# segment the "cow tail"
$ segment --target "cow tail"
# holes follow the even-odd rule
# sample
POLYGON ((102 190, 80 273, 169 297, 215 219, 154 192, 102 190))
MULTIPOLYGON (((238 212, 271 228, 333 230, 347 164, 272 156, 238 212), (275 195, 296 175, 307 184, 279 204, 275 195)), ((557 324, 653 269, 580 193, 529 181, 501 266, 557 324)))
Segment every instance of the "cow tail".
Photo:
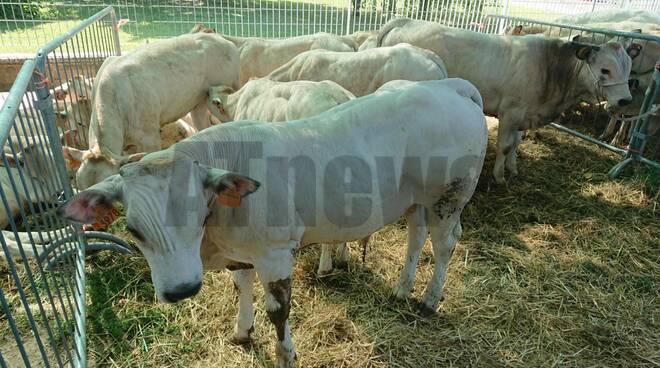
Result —
POLYGON ((376 45, 377 47, 381 47, 384 39, 388 34, 391 31, 395 28, 402 27, 409 23, 412 19, 404 18, 398 18, 390 21, 381 28, 378 34, 376 45))
POLYGON ((465 97, 469 98, 483 110, 483 100, 481 95, 476 87, 471 83, 465 80, 460 80, 462 85, 456 89, 457 93, 465 97))

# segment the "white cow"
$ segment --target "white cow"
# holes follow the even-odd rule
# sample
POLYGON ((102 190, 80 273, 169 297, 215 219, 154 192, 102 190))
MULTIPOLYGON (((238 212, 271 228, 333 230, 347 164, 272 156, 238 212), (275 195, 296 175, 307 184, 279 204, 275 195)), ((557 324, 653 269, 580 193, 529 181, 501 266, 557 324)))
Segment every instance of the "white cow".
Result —
MULTIPOLYGON (((639 113, 644 97, 647 88, 651 82, 652 76, 656 61, 660 59, 660 42, 647 41, 638 38, 612 37, 601 33, 583 32, 579 35, 574 36, 573 40, 584 42, 602 41, 610 39, 609 41, 621 41, 632 60, 631 73, 629 79, 630 88, 633 99, 630 104, 617 110, 617 115, 624 116, 631 116, 639 113)), ((627 20, 613 23, 590 23, 583 25, 588 28, 637 33, 656 36, 660 36, 660 24, 641 23, 627 20)), ((629 133, 632 126, 631 121, 625 121, 618 126, 618 118, 611 118, 606 128, 599 138, 603 140, 612 139, 611 144, 618 145, 625 145, 629 140, 629 133)), ((566 37, 576 32, 570 29, 562 29, 555 27, 540 27, 519 25, 507 30, 507 34, 520 35, 539 33, 552 37, 566 37)), ((651 129, 651 135, 655 134, 654 128, 658 125, 658 116, 651 116, 652 122, 648 125, 651 129)))
POLYGON ((355 52, 359 46, 356 41, 345 36, 338 36, 326 33, 318 33, 314 34, 280 39, 248 38, 228 36, 223 36, 238 47, 240 55, 240 87, 251 79, 264 77, 299 54, 308 50, 319 49, 331 50, 341 52, 355 52))
POLYGON ((239 290, 240 307, 234 338, 240 341, 248 340, 253 324, 252 287, 256 275, 265 288, 266 311, 276 330, 278 339, 276 351, 279 367, 293 367, 295 353, 288 322, 291 294, 291 277, 295 254, 301 247, 316 243, 341 242, 362 238, 406 214, 410 233, 406 266, 396 289, 397 297, 409 296, 413 284, 414 268, 427 234, 431 233, 435 260, 434 273, 422 301, 424 307, 434 310, 442 298, 445 275, 453 249, 462 232, 460 215, 475 189, 486 151, 487 133, 480 95, 474 86, 465 80, 450 79, 441 81, 399 82, 374 94, 353 100, 312 118, 283 123, 232 122, 211 127, 163 151, 149 154, 139 162, 122 167, 119 173, 80 193, 58 209, 60 216, 78 222, 93 222, 96 214, 110 210, 114 201, 122 202, 127 214, 127 227, 136 239, 151 268, 152 279, 159 301, 174 302, 195 295, 201 288, 203 269, 231 268, 237 270, 236 285, 239 290))
POLYGON ((362 96, 372 93, 388 81, 397 80, 406 80, 415 81, 443 79, 448 76, 442 60, 437 56, 433 52, 406 44, 400 44, 390 47, 380 47, 353 53, 345 53, 322 50, 313 50, 302 53, 270 74, 266 78, 277 81, 286 82, 300 80, 320 81, 327 80, 334 81, 351 92, 356 96, 362 96))
POLYGON ((218 86, 210 88, 209 93, 208 109, 220 122, 228 122, 238 120, 249 120, 267 122, 276 122, 296 120, 316 115, 355 98, 354 95, 333 81, 323 81, 319 82, 307 81, 279 82, 266 79, 249 80, 240 90, 234 92, 229 86, 218 86))
POLYGON ((75 76, 70 80, 54 89, 52 93, 54 97, 53 102, 56 118, 56 125, 64 130, 78 130, 87 132, 91 118, 91 104, 93 89, 93 79, 82 76, 75 76))
MULTIPOLYGON (((291 121, 311 117, 356 98, 353 94, 332 81, 313 82, 309 81, 277 82, 265 79, 251 80, 238 91, 233 93, 230 88, 221 86, 211 88, 209 92, 209 109, 221 122, 228 122, 238 120, 248 120, 266 122, 274 122, 291 121)), ((333 268, 331 256, 334 246, 323 244, 318 270, 319 275, 329 274, 333 268)), ((347 265, 349 255, 346 243, 342 243, 337 249, 337 266, 341 268, 347 265)), ((362 246, 366 246, 368 238, 359 240, 362 246)))
POLYGON ((633 100, 628 87, 628 78, 631 68, 631 60, 620 43, 608 43, 600 46, 588 45, 541 37, 519 37, 490 35, 442 26, 436 23, 401 18, 388 22, 379 33, 378 46, 389 46, 404 42, 431 50, 441 57, 445 64, 450 77, 464 78, 474 83, 484 97, 484 110, 487 114, 498 115, 500 122, 498 131, 497 154, 493 175, 497 183, 503 183, 505 166, 513 176, 517 174, 516 149, 520 139, 519 131, 543 125, 556 118, 565 110, 582 99, 592 101, 600 94, 604 94, 610 107, 624 106, 633 100))
POLYGON ((117 172, 122 164, 139 159, 142 154, 125 156, 123 152, 150 152, 159 150, 161 146, 159 130, 161 126, 174 121, 191 111, 193 127, 198 131, 208 126, 206 99, 208 88, 214 85, 226 85, 238 87, 239 67, 238 51, 234 45, 220 36, 210 33, 194 33, 163 40, 146 46, 121 57, 110 57, 103 64, 97 75, 93 95, 93 109, 89 135, 89 150, 83 151, 65 147, 64 154, 71 162, 81 165, 76 174, 78 189, 86 188, 117 172))
MULTIPOLYGON (((0 229, 4 229, 9 223, 9 219, 18 216, 21 210, 34 203, 55 201, 63 189, 59 183, 49 141, 45 135, 24 136, 12 134, 3 149, 3 155, 6 159, 9 166, 0 166, 0 183, 5 194, 8 206, 5 211, 0 211, 0 229), (14 183, 16 190, 11 184, 14 183)), ((0 165, 5 162, 1 159, 0 165)))

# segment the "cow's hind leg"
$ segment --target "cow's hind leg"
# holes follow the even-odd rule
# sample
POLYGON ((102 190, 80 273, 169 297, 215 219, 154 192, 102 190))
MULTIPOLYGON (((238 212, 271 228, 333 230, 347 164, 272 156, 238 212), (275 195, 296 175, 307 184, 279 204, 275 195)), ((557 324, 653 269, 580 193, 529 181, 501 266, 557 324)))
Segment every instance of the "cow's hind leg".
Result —
POLYGON ((462 228, 460 222, 460 211, 443 218, 429 211, 428 219, 432 242, 435 262, 433 275, 427 287, 423 297, 421 306, 424 312, 429 313, 434 313, 440 301, 443 300, 443 290, 447 268, 454 250, 456 244, 462 233, 462 228))
POLYGON ((265 304, 267 315, 274 326, 277 334, 276 355, 279 367, 283 368, 294 367, 296 354, 291 335, 288 320, 290 308, 291 291, 293 264, 293 254, 291 250, 281 249, 273 253, 268 259, 262 260, 256 265, 258 274, 265 290, 265 304))
POLYGON ((350 255, 347 243, 342 243, 337 246, 336 253, 336 258, 335 267, 339 269, 348 269, 348 263, 350 255))
POLYGON ((406 213, 406 217, 408 230, 408 244, 404 267, 401 272, 400 277, 396 286, 393 290, 393 296, 398 299, 404 299, 410 297, 413 288, 419 256, 426 240, 428 230, 426 224, 426 209, 418 204, 414 210, 406 213))
POLYGON ((333 268, 332 261, 332 253, 335 248, 335 244, 322 244, 321 249, 321 255, 319 260, 319 264, 318 268, 317 273, 320 276, 326 275, 331 273, 333 268))
POLYGON ((251 338, 251 334, 254 330, 253 326, 254 320, 253 297, 253 291, 255 275, 255 269, 245 269, 231 272, 235 288, 239 291, 239 308, 234 333, 231 339, 232 342, 238 344, 245 344, 250 342, 251 338))

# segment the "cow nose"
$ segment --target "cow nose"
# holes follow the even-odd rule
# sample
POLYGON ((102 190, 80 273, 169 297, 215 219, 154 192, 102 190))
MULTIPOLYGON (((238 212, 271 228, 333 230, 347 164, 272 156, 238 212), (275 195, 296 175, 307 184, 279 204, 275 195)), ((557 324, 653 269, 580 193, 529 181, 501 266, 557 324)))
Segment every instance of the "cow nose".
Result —
POLYGON ((618 101, 618 105, 621 106, 626 106, 630 104, 632 100, 630 99, 621 99, 618 101))
POLYGON ((172 291, 164 292, 163 296, 166 301, 170 303, 174 303, 179 301, 193 296, 197 294, 201 288, 203 282, 199 281, 201 282, 193 283, 181 284, 172 291))

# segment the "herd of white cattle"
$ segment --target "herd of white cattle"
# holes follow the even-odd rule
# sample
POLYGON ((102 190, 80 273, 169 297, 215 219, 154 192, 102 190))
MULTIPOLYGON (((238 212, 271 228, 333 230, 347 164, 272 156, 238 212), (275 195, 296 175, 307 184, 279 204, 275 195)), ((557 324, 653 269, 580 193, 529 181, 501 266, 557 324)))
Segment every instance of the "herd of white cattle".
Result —
MULTIPOLYGON (((424 310, 434 311, 442 299, 445 274, 454 248, 462 232, 460 214, 475 190, 486 152, 488 134, 483 113, 499 117, 494 178, 497 183, 505 182, 505 171, 517 175, 516 150, 523 130, 543 126, 581 99, 595 103, 603 97, 612 113, 630 106, 634 99, 628 84, 632 74, 642 78, 660 56, 657 45, 645 51, 645 58, 637 58, 643 46, 628 40, 593 45, 555 35, 524 35, 525 27, 510 28, 511 35, 488 35, 410 19, 393 19, 377 31, 341 36, 320 34, 282 39, 239 38, 220 35, 199 24, 190 33, 151 44, 125 55, 107 58, 93 80, 74 79, 75 87, 53 90, 56 102, 68 96, 70 114, 58 114, 58 127, 69 130, 77 126, 89 131, 87 146, 68 138, 62 152, 75 172, 75 183, 80 192, 58 209, 59 216, 78 223, 93 223, 120 202, 124 206, 128 228, 149 264, 158 300, 172 303, 195 295, 201 288, 203 270, 229 268, 241 297, 233 341, 247 342, 253 329, 253 281, 257 276, 265 288, 266 310, 277 331, 277 357, 280 367, 294 366, 295 352, 288 325, 294 257, 299 248, 312 244, 340 244, 338 261, 347 262, 345 242, 362 239, 404 215, 409 233, 406 261, 393 296, 402 299, 410 297, 420 252, 430 232, 435 262, 434 272, 420 304, 424 310)), ((614 21, 649 33, 658 31, 631 17, 614 21)), ((319 273, 332 271, 331 246, 322 250, 319 273)))

